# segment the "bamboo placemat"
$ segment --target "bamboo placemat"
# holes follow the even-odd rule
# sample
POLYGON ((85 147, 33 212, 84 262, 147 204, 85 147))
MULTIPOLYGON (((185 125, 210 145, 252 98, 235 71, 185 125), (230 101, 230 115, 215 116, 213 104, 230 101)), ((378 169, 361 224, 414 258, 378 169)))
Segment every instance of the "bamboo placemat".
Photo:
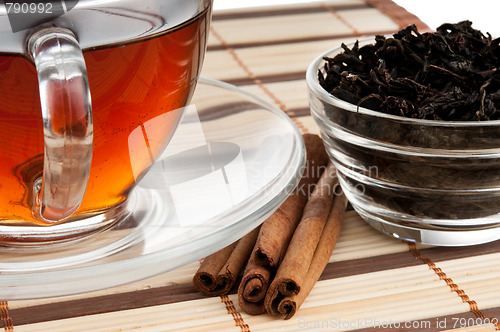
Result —
MULTIPOLYGON (((191 280, 199 265, 195 262, 166 274, 120 287, 78 295, 35 300, 0 302, 0 327, 7 331, 210 331, 235 331, 370 330, 415 330, 494 331, 496 326, 481 323, 487 318, 500 320, 500 241, 478 246, 461 248, 439 248, 410 244, 382 235, 365 224, 355 212, 349 210, 338 243, 323 275, 297 314, 288 321, 266 315, 248 316, 241 311, 235 294, 212 298, 203 296, 192 287, 191 280)), ((310 4, 247 10, 215 12, 203 73, 207 77, 232 83, 277 105, 291 117, 302 132, 318 133, 318 129, 309 115, 306 85, 304 79, 306 68, 316 55, 341 43, 376 34, 388 34, 415 22, 422 31, 428 29, 420 20, 392 2, 384 0, 336 0, 310 4)))

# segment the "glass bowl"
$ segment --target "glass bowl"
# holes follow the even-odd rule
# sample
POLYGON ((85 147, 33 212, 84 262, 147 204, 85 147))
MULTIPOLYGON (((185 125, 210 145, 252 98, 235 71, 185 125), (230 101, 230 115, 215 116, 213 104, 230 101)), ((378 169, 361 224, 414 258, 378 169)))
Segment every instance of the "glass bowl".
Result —
MULTIPOLYGON (((318 71, 324 71, 324 56, 331 57, 344 50, 339 47, 321 54, 310 64, 306 76, 309 92, 309 100, 312 115, 318 125, 329 156, 337 168, 340 184, 354 209, 375 229, 397 238, 426 244, 448 246, 474 245, 500 239, 500 121, 456 122, 412 119, 373 111, 347 102, 333 96, 321 87, 318 81, 318 71)), ((373 43, 373 39, 359 44, 373 43)))

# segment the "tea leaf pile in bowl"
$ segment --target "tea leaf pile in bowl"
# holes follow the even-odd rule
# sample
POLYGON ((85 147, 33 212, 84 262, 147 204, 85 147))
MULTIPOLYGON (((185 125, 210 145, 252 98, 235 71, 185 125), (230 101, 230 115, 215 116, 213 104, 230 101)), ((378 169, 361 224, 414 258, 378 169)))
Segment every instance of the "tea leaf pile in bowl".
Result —
POLYGON ((365 220, 379 230, 395 237, 434 245, 471 245, 500 239, 500 72, 500 40, 472 28, 471 22, 465 21, 455 24, 443 24, 433 33, 421 33, 412 25, 390 37, 378 36, 370 40, 342 46, 325 52, 312 62, 307 73, 311 112, 317 123, 330 156, 337 168, 341 184, 352 205, 365 220))
POLYGON ((325 59, 325 75, 320 73, 319 80, 322 87, 333 95, 354 104, 389 114, 399 115, 411 118, 456 121, 479 120, 498 120, 500 116, 500 73, 497 69, 500 56, 500 38, 493 40, 490 35, 484 36, 480 31, 473 29, 471 21, 464 21, 457 24, 444 24, 438 28, 436 32, 420 34, 414 25, 398 32, 391 38, 376 35, 375 43, 360 47, 358 42, 350 49, 342 44, 344 52, 325 59))

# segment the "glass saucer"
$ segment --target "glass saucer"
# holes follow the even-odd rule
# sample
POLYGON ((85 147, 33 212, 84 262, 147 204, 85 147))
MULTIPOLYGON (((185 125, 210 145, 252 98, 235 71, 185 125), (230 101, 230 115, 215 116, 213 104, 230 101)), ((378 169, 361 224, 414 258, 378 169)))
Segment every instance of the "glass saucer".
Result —
POLYGON ((167 148, 144 178, 140 180, 126 203, 127 215, 107 230, 79 241, 35 248, 18 248, 0 247, 0 300, 12 300, 69 295, 116 286, 160 274, 205 257, 238 239, 257 226, 281 204, 298 183, 304 163, 304 148, 300 133, 289 117, 276 107, 231 85, 201 77, 192 102, 186 109, 177 130, 167 148))

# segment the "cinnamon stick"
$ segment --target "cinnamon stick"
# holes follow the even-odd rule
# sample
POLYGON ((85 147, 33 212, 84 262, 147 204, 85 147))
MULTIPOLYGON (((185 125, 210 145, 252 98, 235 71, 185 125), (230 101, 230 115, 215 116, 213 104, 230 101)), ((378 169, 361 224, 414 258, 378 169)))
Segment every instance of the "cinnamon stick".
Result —
POLYGON ((304 215, 296 229, 285 256, 266 295, 265 303, 266 311, 271 314, 282 314, 286 320, 292 317, 306 298, 323 271, 330 257, 340 232, 347 201, 344 194, 336 196, 332 205, 331 196, 337 182, 334 166, 330 164, 320 180, 304 210, 304 215))
POLYGON ((305 145, 307 158, 305 167, 302 177, 294 191, 285 201, 262 225, 256 243, 244 272, 238 291, 238 301, 240 306, 246 313, 255 315, 265 313, 264 301, 268 286, 277 268, 278 263, 283 257, 295 229, 302 215, 303 210, 314 187, 328 163, 328 158, 322 141, 319 136, 306 133, 303 137, 305 145))
POLYGON ((216 296, 227 294, 234 285, 238 277, 243 270, 253 248, 261 226, 259 226, 239 240, 207 257, 203 261, 193 278, 193 283, 196 289, 205 295, 216 296))
POLYGON ((270 218, 264 222, 258 237, 256 245, 252 254, 256 262, 264 266, 268 266, 275 267, 283 256, 293 233, 302 215, 303 210, 314 187, 325 168, 329 159, 321 139, 318 135, 310 134, 304 134, 303 138, 306 150, 306 155, 307 159, 303 175, 299 183, 293 192, 270 218))
POLYGON ((260 265, 261 264, 256 263, 252 256, 251 256, 245 269, 242 279, 238 288, 238 302, 243 311, 252 315, 259 315, 265 313, 264 300, 273 272, 269 267, 260 265))

